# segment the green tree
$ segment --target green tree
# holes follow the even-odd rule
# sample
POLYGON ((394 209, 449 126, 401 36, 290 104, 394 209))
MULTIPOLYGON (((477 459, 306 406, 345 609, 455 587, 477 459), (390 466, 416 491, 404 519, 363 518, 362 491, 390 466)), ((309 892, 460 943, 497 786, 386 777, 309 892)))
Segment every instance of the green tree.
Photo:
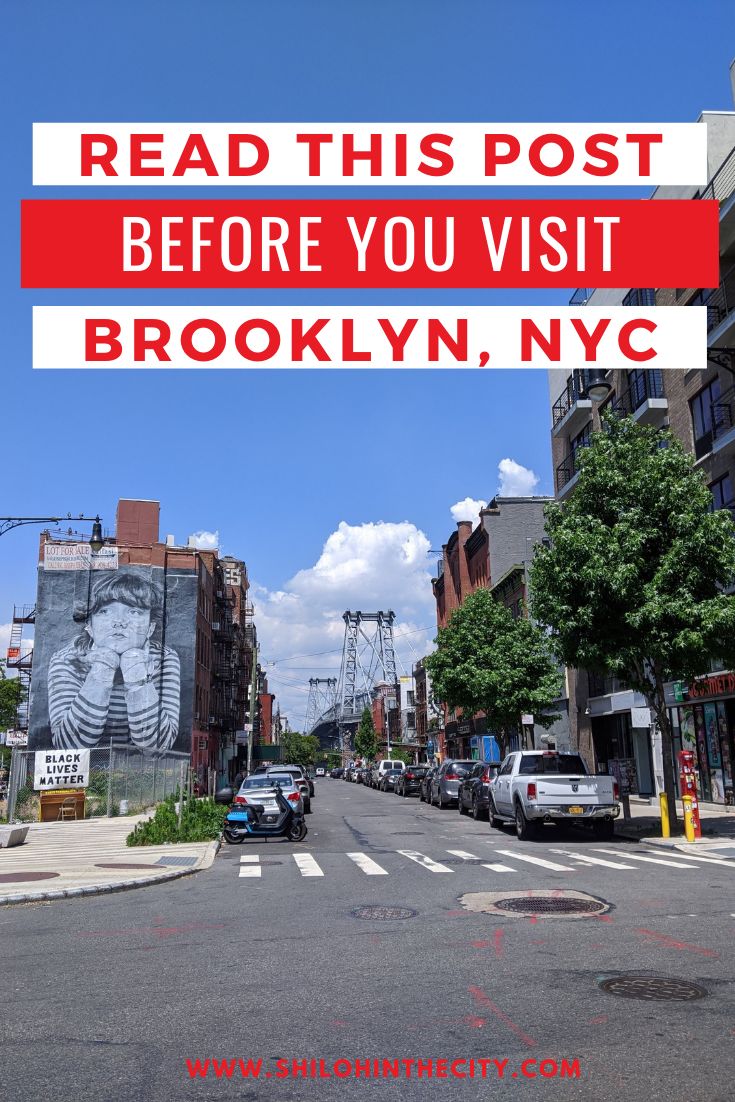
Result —
POLYGON ((666 680, 688 680, 706 671, 715 656, 731 665, 735 660, 735 599, 723 592, 735 579, 735 531, 727 510, 712 512, 712 499, 702 475, 694 469, 694 461, 672 434, 642 427, 628 418, 607 421, 606 430, 595 434, 580 458, 578 482, 567 502, 547 507, 547 527, 551 547, 538 549, 532 567, 533 611, 539 621, 549 626, 558 656, 568 665, 620 675, 647 698, 662 737, 664 782, 673 826, 677 824, 671 730, 664 694, 666 680))
POLYGON ((330 770, 342 766, 342 755, 341 751, 335 750, 333 751, 327 751, 323 753, 323 760, 326 762, 327 766, 330 770))
POLYGON ((321 752, 318 738, 314 736, 308 736, 290 730, 282 733, 281 738, 281 757, 284 762, 305 767, 313 765, 316 759, 321 752))
POLYGON ((0 730, 12 729, 15 725, 18 706, 22 703, 24 698, 22 685, 18 678, 7 678, 5 671, 5 662, 0 659, 0 730))
POLYGON ((371 710, 367 707, 363 710, 354 741, 354 749, 356 754, 367 761, 373 761, 377 755, 378 747, 378 741, 374 726, 371 710))
POLYGON ((496 601, 488 589, 474 591, 453 613, 447 626, 438 633, 436 651, 425 659, 436 697, 452 708, 460 708, 469 716, 481 711, 486 715, 488 728, 496 735, 502 757, 506 754, 510 731, 520 725, 522 713, 532 713, 537 724, 547 728, 558 717, 548 711, 560 695, 561 675, 546 634, 526 617, 514 618, 510 610, 496 601))

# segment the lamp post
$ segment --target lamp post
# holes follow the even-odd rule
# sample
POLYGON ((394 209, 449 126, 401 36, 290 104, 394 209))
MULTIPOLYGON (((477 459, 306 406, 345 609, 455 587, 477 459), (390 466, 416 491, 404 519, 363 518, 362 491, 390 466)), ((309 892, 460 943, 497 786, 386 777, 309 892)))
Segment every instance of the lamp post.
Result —
POLYGON ((90 517, 81 514, 77 516, 67 514, 63 516, 31 517, 0 517, 0 536, 12 529, 25 525, 38 524, 60 523, 70 520, 88 522, 92 522, 92 533, 88 543, 93 552, 99 552, 104 545, 100 516, 90 517))

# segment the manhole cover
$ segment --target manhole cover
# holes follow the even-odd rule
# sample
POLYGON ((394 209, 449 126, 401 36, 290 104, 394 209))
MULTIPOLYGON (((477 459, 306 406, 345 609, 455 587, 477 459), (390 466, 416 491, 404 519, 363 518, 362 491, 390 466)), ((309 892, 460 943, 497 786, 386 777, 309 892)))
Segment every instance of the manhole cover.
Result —
POLYGON ((146 869, 154 872, 157 867, 152 864, 136 863, 96 863, 94 867, 114 869, 146 869))
POLYGON ((58 877, 60 874, 56 872, 19 871, 15 873, 8 873, 0 874, 0 883, 28 882, 46 880, 58 877))
POLYGON ((526 914, 590 914, 599 913, 604 910, 604 905, 593 899, 542 897, 531 896, 500 899, 496 901, 496 907, 504 911, 526 914))
POLYGON ((363 920, 375 920, 386 921, 398 919, 408 919, 416 916, 418 912, 410 908, 405 907, 383 906, 368 906, 355 907, 350 913, 353 917, 363 920))
POLYGON ((536 920, 557 918, 575 920, 599 917, 610 911, 611 905, 604 900, 580 891, 569 889, 533 889, 522 891, 471 892, 461 896, 458 901, 465 910, 508 919, 512 918, 536 920))
POLYGON ((600 988, 607 993, 629 998, 644 1000, 688 1002, 705 997, 708 993, 706 989, 692 982, 674 978, 622 975, 598 981, 600 988))

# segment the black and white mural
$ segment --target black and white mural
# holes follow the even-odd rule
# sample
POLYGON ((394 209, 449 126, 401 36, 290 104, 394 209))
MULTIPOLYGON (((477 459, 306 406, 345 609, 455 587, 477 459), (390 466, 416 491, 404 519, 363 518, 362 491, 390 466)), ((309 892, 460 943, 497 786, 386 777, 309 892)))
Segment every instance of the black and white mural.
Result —
POLYGON ((197 590, 195 573, 166 572, 160 567, 132 566, 58 568, 51 562, 39 569, 29 737, 29 749, 90 749, 129 745, 153 754, 171 751, 191 752, 197 590))

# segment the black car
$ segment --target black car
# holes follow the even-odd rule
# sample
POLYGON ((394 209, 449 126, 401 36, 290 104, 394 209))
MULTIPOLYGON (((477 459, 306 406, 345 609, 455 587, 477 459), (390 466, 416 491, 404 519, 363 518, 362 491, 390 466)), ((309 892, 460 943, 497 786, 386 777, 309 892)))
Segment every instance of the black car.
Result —
POLYGON ((344 770, 342 767, 336 767, 331 770, 330 775, 333 779, 338 779, 342 777, 344 770))
POLYGON ((419 798, 420 802, 429 802, 429 796, 432 780, 437 771, 438 767, 434 766, 429 768, 425 774, 421 779, 419 789, 419 798))
POLYGON ((422 780, 429 771, 429 767, 425 765, 409 765, 398 779, 395 785, 395 790, 396 794, 406 798, 411 795, 420 794, 421 784, 422 780))
POLYGON ((371 773, 372 771, 370 767, 365 767, 360 770, 358 777, 358 782, 368 787, 370 786, 371 773))
POLYGON ((458 808, 461 815, 471 813, 474 819, 487 818, 489 807, 489 798, 490 784, 497 774, 499 769, 499 763, 478 762, 467 775, 461 779, 458 789, 458 808))
POLYGON ((395 785, 398 779, 402 774, 403 771, 399 769, 389 769, 384 772, 378 786, 379 790, 384 792, 391 791, 395 791, 395 785))

